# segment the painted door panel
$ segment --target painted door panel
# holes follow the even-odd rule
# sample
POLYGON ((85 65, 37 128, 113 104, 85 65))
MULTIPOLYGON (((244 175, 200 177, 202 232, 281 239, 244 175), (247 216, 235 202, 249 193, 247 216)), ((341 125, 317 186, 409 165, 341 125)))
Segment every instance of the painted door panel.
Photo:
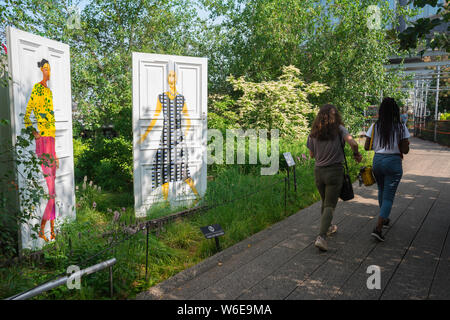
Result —
MULTIPOLYGON (((189 129, 186 115, 182 113, 181 122, 181 131, 184 137, 183 146, 180 145, 176 147, 185 148, 190 175, 200 196, 203 197, 206 191, 206 166, 207 90, 207 59, 203 58, 137 53, 133 53, 133 134, 134 156, 134 188, 136 216, 145 216, 148 210, 153 204, 164 201, 161 184, 154 188, 153 183, 156 166, 155 160, 157 152, 161 145, 161 138, 164 128, 164 120, 163 109, 156 117, 157 101, 159 95, 169 90, 168 75, 170 70, 174 70, 177 75, 176 89, 178 93, 184 96, 190 122, 189 129), (140 139, 153 121, 154 126, 141 144, 140 139), (185 134, 188 127, 187 136, 185 134)), ((190 204, 195 200, 196 196, 190 186, 184 181, 171 181, 169 185, 169 192, 168 201, 174 206, 190 204)))
MULTIPOLYGON (((55 186, 56 194, 56 221, 66 218, 73 219, 75 215, 75 197, 73 159, 71 86, 70 71, 70 49, 68 45, 9 27, 7 31, 8 45, 8 59, 10 74, 12 80, 10 93, 11 111, 13 134, 12 140, 15 144, 16 138, 24 127, 24 116, 33 86, 42 80, 42 73, 36 64, 43 59, 48 60, 51 68, 51 76, 48 86, 52 91, 56 130, 55 137, 55 150, 60 162, 60 167, 56 172, 55 186)), ((30 226, 40 222, 47 200, 43 199, 36 213, 36 218, 21 227, 21 248, 39 249, 43 244, 43 239, 32 240, 30 226)), ((41 171, 39 178, 45 191, 49 192, 41 171)), ((19 173, 19 188, 24 186, 25 182, 19 173)), ((36 128, 34 112, 30 118, 36 128)), ((29 149, 35 152, 35 145, 34 140, 29 149)), ((18 166, 18 172, 23 171, 24 167, 18 166)), ((49 229, 49 222, 46 227, 47 236, 49 229)))

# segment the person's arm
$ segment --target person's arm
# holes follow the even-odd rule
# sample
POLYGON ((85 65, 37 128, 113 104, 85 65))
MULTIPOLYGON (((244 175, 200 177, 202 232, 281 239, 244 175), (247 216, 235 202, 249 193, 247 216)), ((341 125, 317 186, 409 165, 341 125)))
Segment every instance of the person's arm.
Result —
POLYGON ((404 126, 404 133, 398 145, 399 148, 401 153, 403 154, 407 154, 409 151, 409 144, 410 144, 408 139, 410 136, 410 134, 406 125, 402 125, 404 126))
POLYGON ((402 139, 399 144, 399 148, 400 150, 403 154, 407 154, 409 151, 409 140, 407 139, 402 139))
POLYGON ((344 140, 349 144, 353 152, 353 156, 355 160, 359 163, 362 159, 362 155, 359 153, 358 144, 353 138, 350 134, 348 134, 344 136, 344 140))
POLYGON ((367 152, 368 151, 370 150, 370 143, 371 139, 370 137, 366 137, 364 148, 367 152))
POLYGON ((364 149, 367 151, 369 151, 371 149, 370 146, 371 138, 372 134, 372 130, 374 130, 374 125, 372 124, 369 129, 367 133, 366 134, 366 140, 364 145, 364 149))
POLYGON ((157 100, 157 104, 154 117, 153 118, 150 124, 147 128, 146 131, 141 137, 139 141, 139 145, 140 144, 144 141, 146 137, 150 132, 156 123, 157 119, 162 109, 162 107, 159 98, 157 100))
POLYGON ((315 157, 313 150, 312 152, 313 147, 311 138, 312 137, 308 136, 306 145, 309 151, 310 157, 313 158, 314 158, 314 155, 315 157))

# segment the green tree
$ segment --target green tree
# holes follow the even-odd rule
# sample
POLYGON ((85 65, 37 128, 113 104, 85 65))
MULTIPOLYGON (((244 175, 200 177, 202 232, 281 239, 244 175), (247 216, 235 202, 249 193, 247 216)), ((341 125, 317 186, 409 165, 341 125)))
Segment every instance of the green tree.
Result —
POLYGON ((448 1, 438 5, 438 0, 411 0, 407 3, 409 4, 413 3, 415 7, 423 8, 427 5, 437 8, 437 12, 436 16, 432 17, 421 18, 411 23, 411 25, 399 34, 400 45, 400 49, 405 50, 417 49, 419 43, 425 42, 425 48, 436 49, 443 49, 450 52, 450 42, 448 36, 450 29, 450 14, 448 1), (444 32, 432 32, 432 30, 440 26, 448 26, 444 32))
POLYGON ((380 10, 381 18, 379 28, 368 28, 368 22, 372 15, 367 6, 375 4, 370 1, 362 1, 358 2, 343 0, 336 4, 332 1, 326 1, 326 7, 317 18, 316 22, 317 28, 315 33, 305 44, 299 69, 306 75, 306 81, 316 81, 326 84, 330 89, 320 96, 318 103, 334 103, 343 114, 347 125, 355 131, 360 127, 362 120, 362 112, 369 104, 379 104, 381 96, 390 96, 401 100, 405 95, 399 90, 402 78, 396 72, 386 73, 384 65, 388 64, 388 57, 399 53, 394 42, 386 30, 396 23, 396 15, 384 1, 376 2, 380 10))
POLYGON ((300 77, 300 72, 295 66, 287 66, 283 68, 283 73, 277 80, 265 81, 258 83, 245 81, 243 77, 237 79, 232 76, 228 77, 235 90, 244 93, 237 101, 239 109, 240 122, 244 128, 273 129, 278 129, 281 136, 294 137, 298 138, 306 135, 309 130, 310 125, 308 119, 310 115, 316 113, 317 109, 308 100, 309 96, 318 96, 328 88, 317 82, 306 84, 300 77))
POLYGON ((130 174, 129 169, 132 165, 132 117, 131 78, 132 67, 131 60, 133 51, 183 55, 194 55, 197 39, 194 31, 200 23, 195 8, 195 2, 187 0, 90 0, 80 13, 80 29, 73 28, 68 22, 72 14, 71 8, 80 1, 64 0, 60 1, 48 0, 4 0, 6 6, 2 6, 0 24, 0 39, 5 39, 4 30, 9 25, 36 34, 69 44, 71 49, 72 102, 77 106, 73 116, 74 131, 75 135, 85 129, 94 132, 94 139, 88 140, 89 146, 85 151, 96 154, 87 155, 82 159, 96 159, 98 163, 83 163, 85 172, 109 172, 115 168, 125 167, 124 173, 127 177, 123 183, 129 186, 130 174), (102 129, 106 127, 113 127, 119 136, 112 144, 117 150, 121 150, 125 153, 110 160, 108 152, 108 138, 103 137, 102 129))
MULTIPOLYGON (((190 43, 196 42, 193 31, 199 20, 192 1, 184 0, 142 0, 138 1, 120 0, 91 0, 80 13, 81 29, 71 28, 67 22, 73 12, 69 9, 80 2, 78 1, 65 0, 61 1, 45 0, 6 0, 1 12, 2 16, 0 28, 4 31, 7 24, 27 31, 69 44, 71 48, 71 68, 73 101, 77 107, 74 125, 92 130, 99 130, 105 126, 112 126, 123 136, 131 142, 131 52, 136 51, 186 55, 192 54, 190 43)), ((4 39, 5 35, 1 33, 0 39, 4 39)))
POLYGON ((230 0, 226 1, 212 0, 203 0, 205 7, 210 13, 209 37, 204 40, 214 48, 210 63, 211 68, 219 71, 211 81, 211 88, 218 92, 232 92, 232 88, 226 83, 226 77, 231 74, 236 77, 244 76, 249 80, 257 82, 276 79, 281 73, 284 65, 298 65, 302 49, 300 45, 306 41, 309 34, 314 33, 314 18, 320 9, 314 1, 287 0, 283 1, 269 0, 230 0))
POLYGON ((386 1, 325 1, 321 2, 313 1, 239 0, 221 1, 205 0, 204 4, 211 11, 209 28, 211 31, 207 39, 220 55, 211 57, 210 65, 222 73, 213 77, 211 86, 215 92, 228 93, 237 99, 237 94, 224 80, 230 74, 236 77, 244 76, 246 80, 257 83, 276 79, 281 75, 283 66, 294 65, 299 69, 307 83, 316 81, 330 87, 325 93, 311 100, 314 104, 333 103, 344 113, 344 119, 356 132, 362 121, 362 110, 369 104, 378 103, 382 94, 402 98, 402 93, 396 89, 401 86, 401 78, 395 73, 386 73, 383 66, 389 62, 388 56, 399 53, 394 40, 388 31, 397 23, 396 12, 390 9, 386 1), (376 5, 380 8, 381 18, 379 29, 370 29, 367 24, 372 14, 367 10, 370 5, 376 5))

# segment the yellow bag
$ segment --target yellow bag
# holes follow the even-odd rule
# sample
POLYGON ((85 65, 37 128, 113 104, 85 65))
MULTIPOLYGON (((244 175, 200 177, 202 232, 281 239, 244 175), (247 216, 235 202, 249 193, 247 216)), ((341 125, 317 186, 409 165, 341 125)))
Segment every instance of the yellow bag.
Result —
MULTIPOLYGON (((365 166, 367 167, 363 167, 360 169, 359 178, 360 186, 362 183, 366 186, 370 186, 373 185, 376 181, 374 175, 373 176, 372 166, 365 166)), ((373 139, 375 128, 375 126, 373 126, 372 131, 370 145, 369 150, 372 150, 373 139)))
POLYGON ((376 182, 372 171, 372 167, 370 166, 366 166, 368 167, 362 167, 360 170, 360 177, 362 181, 362 183, 366 186, 370 186, 374 184, 376 182))

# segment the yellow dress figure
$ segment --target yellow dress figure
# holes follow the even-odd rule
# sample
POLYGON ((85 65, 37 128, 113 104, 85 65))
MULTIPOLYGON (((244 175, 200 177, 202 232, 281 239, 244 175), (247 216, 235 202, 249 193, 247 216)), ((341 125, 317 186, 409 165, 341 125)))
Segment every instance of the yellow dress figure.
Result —
POLYGON ((152 129, 156 122, 156 119, 163 110, 164 118, 163 130, 159 147, 156 153, 155 163, 152 178, 152 185, 154 189, 161 185, 164 198, 167 202, 170 182, 181 181, 185 181, 190 187, 197 198, 195 204, 200 198, 190 174, 188 166, 188 154, 185 142, 185 138, 181 131, 181 114, 183 113, 187 120, 186 136, 190 126, 190 121, 184 96, 178 93, 175 86, 177 78, 175 71, 170 71, 168 75, 169 91, 161 94, 158 96, 156 109, 154 118, 141 138, 139 143, 143 142, 152 129))
POLYGON ((55 187, 56 169, 59 168, 59 160, 55 152, 55 119, 54 117, 52 91, 47 87, 47 82, 50 78, 50 66, 47 60, 43 59, 37 63, 43 74, 43 80, 34 85, 26 110, 24 121, 26 127, 32 127, 36 145, 36 153, 39 159, 42 160, 41 167, 48 187, 50 199, 48 201, 42 218, 39 236, 47 242, 48 240, 44 233, 45 223, 50 219, 51 231, 51 239, 55 239, 54 227, 55 213, 55 187), (36 119, 38 130, 33 127, 30 118, 31 112, 33 112, 36 119))

